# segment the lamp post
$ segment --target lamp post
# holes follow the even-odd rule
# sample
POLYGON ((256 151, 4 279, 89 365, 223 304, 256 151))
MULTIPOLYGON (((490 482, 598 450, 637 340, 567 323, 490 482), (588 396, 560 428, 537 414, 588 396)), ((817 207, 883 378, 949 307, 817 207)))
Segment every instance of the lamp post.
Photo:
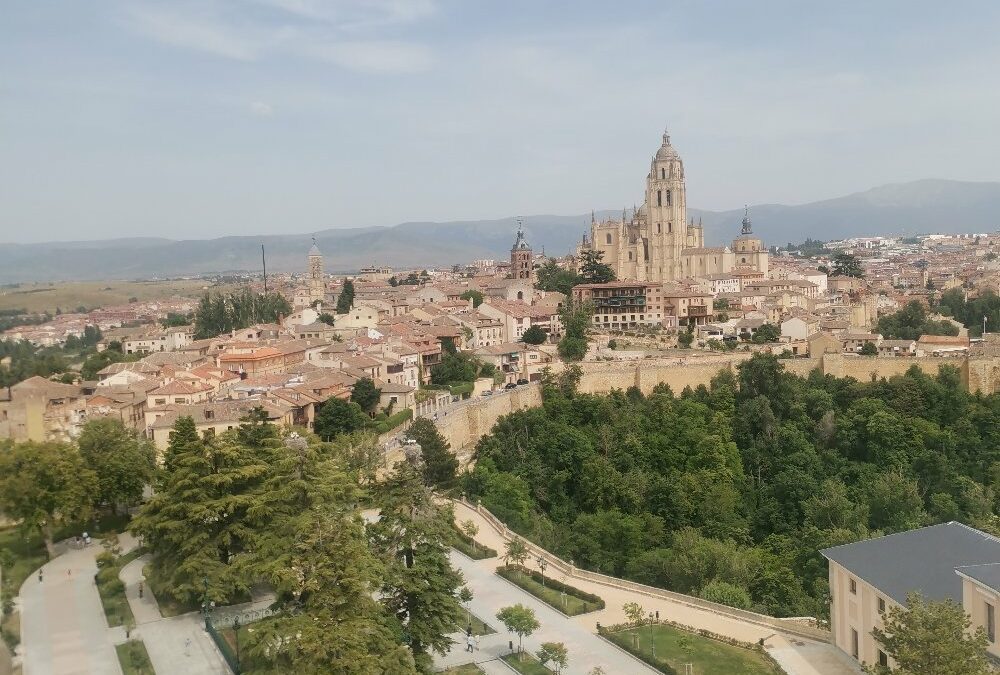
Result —
POLYGON ((206 576, 203 579, 204 590, 202 607, 205 626, 205 630, 209 631, 209 616, 208 593, 209 580, 206 576))
POLYGON ((545 578, 544 574, 548 564, 545 558, 540 555, 536 558, 536 562, 540 570, 542 579, 542 584, 544 588, 545 585, 545 578))
POLYGON ((234 637, 235 641, 236 663, 235 671, 236 675, 239 675, 241 670, 240 649, 239 637, 240 623, 239 615, 234 617, 233 625, 234 637))
POLYGON ((654 613, 650 611, 649 615, 650 631, 650 638, 651 660, 655 661, 655 648, 653 639, 654 635, 653 627, 654 625, 654 613))

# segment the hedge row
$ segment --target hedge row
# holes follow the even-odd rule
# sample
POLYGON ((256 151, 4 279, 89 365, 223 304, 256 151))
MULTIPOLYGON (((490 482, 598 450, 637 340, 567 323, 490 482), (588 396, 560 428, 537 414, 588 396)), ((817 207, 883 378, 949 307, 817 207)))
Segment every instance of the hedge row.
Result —
POLYGON ((497 551, 481 543, 477 542, 456 527, 453 527, 454 535, 453 547, 472 559, 478 560, 482 559, 493 558, 498 555, 497 551))
POLYGON ((559 591, 596 605, 595 610, 604 609, 606 605, 604 600, 600 596, 590 593, 564 583, 550 576, 543 576, 540 572, 516 565, 507 565, 497 567, 496 573, 511 582, 517 585, 521 575, 526 575, 536 582, 543 585, 547 588, 559 591))
POLYGON ((383 420, 377 422, 373 425, 378 434, 386 433, 394 429, 408 421, 412 420, 413 414, 413 409, 407 408, 392 415, 383 420))

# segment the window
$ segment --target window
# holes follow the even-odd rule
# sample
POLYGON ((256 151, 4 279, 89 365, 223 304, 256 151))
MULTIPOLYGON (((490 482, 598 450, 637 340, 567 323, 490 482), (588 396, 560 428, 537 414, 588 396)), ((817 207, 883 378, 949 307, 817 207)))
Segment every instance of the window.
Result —
POLYGON ((612 242, 612 235, 609 233, 607 233, 606 236, 606 242, 607 244, 611 244, 612 242))
POLYGON ((988 639, 991 643, 995 643, 996 639, 995 608, 991 603, 986 603, 986 630, 988 639))
POLYGON ((657 206, 661 206, 663 205, 662 200, 662 191, 658 189, 657 194, 657 206))
POLYGON ((851 650, 852 655, 855 659, 859 659, 859 636, 858 631, 852 628, 851 631, 851 650))
POLYGON ((669 189, 665 191, 665 202, 667 206, 671 205, 671 192, 669 189))
POLYGON ((878 665, 888 667, 888 658, 886 653, 879 649, 878 652, 878 665))
POLYGON ((166 403, 166 399, 164 398, 158 398, 154 400, 154 404, 158 406, 161 405, 165 405, 166 403))
POLYGON ((661 234, 661 225, 662 224, 658 223, 656 225, 656 230, 657 234, 661 234))
POLYGON ((661 179, 665 179, 665 168, 661 168, 661 179))
POLYGON ((882 614, 886 612, 886 606, 885 599, 880 596, 877 600, 877 608, 879 613, 882 614))
POLYGON ((668 233, 671 233, 672 231, 672 223, 668 223, 668 233))
POLYGON ((849 581, 849 589, 850 593, 856 595, 857 593, 857 584, 855 579, 851 578, 849 581))

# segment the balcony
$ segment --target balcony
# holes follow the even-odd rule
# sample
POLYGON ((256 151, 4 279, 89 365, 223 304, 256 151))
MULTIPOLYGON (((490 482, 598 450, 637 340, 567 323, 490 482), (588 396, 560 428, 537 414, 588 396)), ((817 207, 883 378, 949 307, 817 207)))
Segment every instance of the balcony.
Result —
POLYGON ((707 305, 689 305, 688 310, 688 316, 708 316, 709 313, 707 305))

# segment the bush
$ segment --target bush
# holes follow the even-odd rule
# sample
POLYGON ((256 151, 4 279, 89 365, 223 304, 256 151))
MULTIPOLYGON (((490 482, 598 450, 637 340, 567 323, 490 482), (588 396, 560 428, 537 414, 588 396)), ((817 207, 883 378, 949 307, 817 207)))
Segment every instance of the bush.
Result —
POLYGON ((405 409, 387 417, 382 421, 377 422, 373 425, 376 432, 380 434, 388 432, 405 423, 413 418, 413 409, 405 409))
POLYGON ((481 543, 477 542, 456 527, 453 527, 454 535, 453 547, 474 560, 493 558, 498 555, 497 551, 481 543))

